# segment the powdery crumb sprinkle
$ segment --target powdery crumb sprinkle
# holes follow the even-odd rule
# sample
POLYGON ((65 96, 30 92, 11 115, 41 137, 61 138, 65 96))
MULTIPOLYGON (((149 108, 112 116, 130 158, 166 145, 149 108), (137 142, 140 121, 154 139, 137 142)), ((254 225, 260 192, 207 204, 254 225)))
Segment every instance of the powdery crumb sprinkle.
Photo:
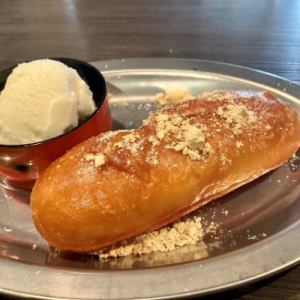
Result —
POLYGON ((206 127, 197 126, 190 124, 190 120, 182 118, 179 114, 167 114, 161 113, 156 116, 156 138, 160 141, 166 142, 165 149, 172 149, 178 152, 182 152, 183 155, 188 156, 192 160, 199 160, 207 156, 213 152, 212 147, 206 139, 204 132, 206 127), (170 142, 168 138, 172 137, 170 142))
POLYGON ((99 258, 102 259, 113 257, 123 257, 129 255, 141 255, 148 254, 152 252, 168 252, 174 250, 179 247, 191 245, 195 245, 201 242, 201 247, 207 248, 202 241, 204 233, 202 226, 200 217, 193 217, 195 218, 177 222, 165 228, 138 236, 131 240, 131 242, 123 241, 120 246, 114 247, 99 253, 99 258))
POLYGON ((206 233, 208 234, 212 234, 214 235, 216 234, 219 227, 217 223, 215 222, 210 222, 207 227, 206 229, 206 233))
POLYGON ((228 216, 229 212, 228 210, 222 209, 221 212, 223 215, 228 216))
POLYGON ((224 119, 228 126, 232 127, 232 132, 235 134, 239 134, 242 132, 242 128, 248 125, 252 124, 256 122, 257 118, 254 112, 249 110, 248 110, 246 106, 241 104, 232 103, 230 104, 229 104, 225 107, 218 107, 217 113, 220 117, 224 119))
POLYGON ((101 153, 97 153, 99 154, 85 154, 84 156, 84 160, 87 161, 92 161, 94 164, 96 168, 97 168, 105 164, 106 160, 105 162, 105 156, 101 153))
POLYGON ((236 143, 236 147, 239 149, 240 148, 244 145, 241 141, 237 141, 236 143))
POLYGON ((256 234, 248 234, 247 237, 248 240, 259 240, 267 237, 267 234, 265 233, 260 233, 256 234))
POLYGON ((155 97, 155 98, 159 104, 163 105, 168 104, 173 104, 183 102, 190 99, 194 98, 195 97, 191 96, 187 90, 183 88, 177 87, 172 87, 174 88, 169 88, 165 90, 166 91, 162 93, 158 93, 155 97))
POLYGON ((202 99, 206 101, 216 101, 223 100, 227 102, 232 103, 234 99, 234 94, 232 91, 222 90, 213 90, 215 91, 206 92, 202 93, 199 97, 202 99))
POLYGON ((156 147, 160 143, 158 139, 154 136, 149 136, 148 139, 148 141, 151 145, 150 151, 148 153, 145 159, 149 164, 154 166, 158 165, 159 161, 158 160, 158 153, 156 147))
POLYGON ((125 149, 131 152, 132 155, 136 155, 139 151, 143 149, 144 140, 138 134, 134 132, 132 132, 122 137, 122 139, 118 142, 114 144, 114 147, 118 148, 120 150, 125 150, 125 149))
POLYGON ((221 166, 230 165, 232 162, 232 160, 228 158, 227 158, 225 154, 221 154, 220 161, 221 166))

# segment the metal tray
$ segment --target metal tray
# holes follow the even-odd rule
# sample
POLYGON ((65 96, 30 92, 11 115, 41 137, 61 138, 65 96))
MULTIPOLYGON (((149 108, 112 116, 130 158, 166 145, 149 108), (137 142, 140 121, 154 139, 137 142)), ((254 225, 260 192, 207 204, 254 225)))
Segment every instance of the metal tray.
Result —
MULTIPOLYGON (((28 196, 25 192, 0 188, 0 291, 8 294, 44 298, 115 299, 152 298, 150 299, 175 298, 206 294, 234 287, 260 279, 292 266, 300 261, 300 173, 298 169, 299 161, 295 159, 285 165, 196 212, 206 220, 214 220, 225 231, 220 236, 221 246, 214 248, 208 237, 209 256, 201 260, 197 246, 181 248, 169 253, 158 253, 137 257, 129 257, 99 261, 96 256, 63 254, 50 249, 34 228, 28 204, 28 196)), ((126 59, 93 63, 102 71, 108 83, 109 92, 112 96, 110 102, 115 128, 135 128, 157 108, 153 96, 167 87, 177 85, 188 89, 191 94, 195 94, 216 89, 236 89, 271 90, 291 105, 300 113, 300 86, 282 78, 259 71, 232 65, 208 61, 181 59, 126 59)))

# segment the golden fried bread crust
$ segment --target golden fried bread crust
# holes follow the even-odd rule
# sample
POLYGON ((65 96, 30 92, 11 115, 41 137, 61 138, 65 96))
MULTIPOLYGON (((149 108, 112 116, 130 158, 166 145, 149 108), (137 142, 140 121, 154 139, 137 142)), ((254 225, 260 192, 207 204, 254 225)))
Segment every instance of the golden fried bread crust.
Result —
POLYGON ((38 180, 32 192, 31 203, 33 219, 38 230, 51 245, 61 249, 83 252, 95 251, 116 242, 160 227, 174 221, 184 215, 283 164, 296 151, 300 144, 300 127, 297 114, 286 104, 278 100, 272 92, 216 91, 171 107, 165 108, 147 119, 139 129, 132 131, 109 132, 85 141, 51 164, 38 180))

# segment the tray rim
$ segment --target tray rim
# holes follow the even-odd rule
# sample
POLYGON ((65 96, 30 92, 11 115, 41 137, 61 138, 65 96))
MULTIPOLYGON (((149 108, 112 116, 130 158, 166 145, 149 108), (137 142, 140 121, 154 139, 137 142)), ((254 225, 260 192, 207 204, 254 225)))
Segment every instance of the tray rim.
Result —
MULTIPOLYGON (((154 57, 156 58, 148 57, 128 57, 130 58, 115 59, 95 61, 92 61, 89 63, 100 69, 100 71, 105 74, 105 72, 115 70, 137 69, 143 69, 142 65, 148 69, 162 69, 161 67, 164 63, 168 63, 170 69, 176 69, 192 71, 202 71, 199 69, 199 65, 204 66, 207 64, 212 65, 219 67, 232 68, 238 70, 248 71, 252 73, 258 74, 280 80, 283 83, 287 83, 289 86, 289 88, 294 87, 298 89, 300 85, 294 81, 290 80, 287 78, 265 71, 236 64, 213 60, 186 58, 154 57), (190 63, 189 68, 185 67, 186 63, 190 63), (157 65, 158 67, 154 68, 149 66, 154 66, 152 65, 157 65), (192 67, 194 63, 198 67, 192 67), (99 66, 103 66, 101 70, 99 66), (185 65, 181 66, 182 62, 185 65)), ((215 73, 213 72, 207 72, 210 73, 215 73)))
MULTIPOLYGON (((78 281, 79 276, 83 277, 84 281, 89 281, 92 289, 95 283, 107 288, 113 283, 121 282, 124 288, 130 280, 131 286, 135 285, 136 292, 140 293, 140 281, 145 283, 150 286, 156 283, 164 282, 164 286, 161 292, 168 291, 168 295, 142 295, 131 297, 123 297, 119 295, 111 299, 176 299, 180 297, 189 297, 201 295, 206 295, 251 283, 263 278, 266 278, 279 272, 287 269, 299 263, 300 259, 298 251, 300 244, 298 237, 300 228, 300 219, 299 221, 269 238, 246 247, 221 256, 201 261, 171 266, 166 266, 147 269, 137 270, 133 269, 104 271, 98 270, 93 270, 89 272, 79 270, 73 271, 62 268, 58 269, 21 263, 22 264, 28 266, 22 270, 18 269, 20 263, 7 259, 1 259, 0 264, 1 269, 7 278, 16 277, 25 280, 25 285, 27 285, 27 289, 31 290, 34 286, 32 282, 40 280, 40 275, 49 281, 41 280, 49 283, 54 278, 61 283, 63 277, 69 281, 78 281), (188 274, 192 271, 197 277, 202 275, 209 276, 213 276, 218 271, 218 267, 224 268, 223 259, 222 258, 226 256, 225 266, 226 272, 221 275, 224 277, 232 275, 236 275, 236 281, 234 278, 229 282, 215 286, 203 288, 199 294, 199 290, 194 290, 171 293, 169 288, 163 280, 171 278, 177 273, 184 273, 188 274), (278 265, 269 270, 261 271, 257 270, 263 266, 249 255, 255 251, 257 258, 269 257, 270 262, 277 262, 278 265), (250 265, 257 269, 256 274, 242 279, 238 279, 240 269, 246 269, 250 265), (235 265, 237 256, 242 253, 244 260, 239 260, 239 265, 235 265), (284 254, 285 257, 274 256, 270 255, 272 252, 284 254), (105 279, 107 272, 113 273, 105 279), (137 281, 135 280, 142 275, 142 279, 137 281), (291 237, 293 249, 290 248, 291 244, 291 237), (125 276, 126 282, 122 282, 125 276), (288 253, 290 257, 286 257, 288 253)), ((56 299, 60 298, 73 299, 83 299, 83 295, 77 295, 59 296, 43 294, 26 293, 9 289, 5 289, 1 287, 0 291, 10 295, 35 298, 40 299, 56 299)), ((109 299, 104 295, 98 294, 85 299, 109 299)), ((51 293, 51 289, 54 288, 50 286, 46 286, 46 293, 51 293)), ((4 278, 0 278, 0 282, 3 282, 4 278)))
MULTIPOLYGON (((209 294, 221 291, 256 281, 270 276, 300 263, 300 239, 296 237, 300 235, 300 219, 284 230, 262 241, 221 256, 205 260, 170 266, 164 266, 147 269, 134 270, 94 270, 88 271, 50 268, 46 266, 37 266, 2 258, 0 258, 0 268, 6 276, 0 276, 0 292, 16 296, 46 299, 66 298, 79 299, 84 295, 74 294, 79 292, 76 286, 73 290, 69 289, 65 295, 55 295, 50 283, 40 286, 34 286, 34 282, 40 282, 42 276, 45 283, 49 283, 54 279, 60 278, 60 285, 62 279, 69 281, 74 281, 81 284, 81 289, 85 286, 84 281, 90 281, 89 291, 90 295, 87 299, 103 298, 134 299, 138 298, 149 299, 175 298, 209 294), (224 269, 224 255, 226 261, 225 265, 229 268, 221 275, 226 279, 215 286, 210 286, 198 288, 194 286, 198 278, 205 275, 206 279, 212 280, 214 273, 219 274, 215 268, 219 265, 224 269), (124 289, 129 281, 131 287, 136 294, 127 295, 114 294, 109 290, 113 282, 118 285, 118 289, 124 289), (187 278, 186 289, 182 291, 183 283, 178 281, 180 274, 193 274, 194 281, 187 278), (164 284, 159 291, 150 290, 150 294, 141 289, 141 283, 150 286, 158 286, 164 284), (253 250, 256 254, 256 258, 268 258, 263 271, 261 265, 249 255, 253 250), (251 265, 252 274, 241 274, 236 271, 245 271, 247 263, 251 265), (13 289, 8 281, 20 282, 23 287, 13 289), (179 277, 174 282, 166 282, 166 280, 175 276, 179 277), (239 262, 238 266, 234 266, 234 262, 237 257, 244 260, 239 262), (277 256, 269 255, 273 251, 277 256), (103 293, 99 294, 100 285, 103 293), (38 293, 29 293, 34 290, 38 293), (24 268, 19 268, 20 264, 24 268), (237 275, 233 279, 232 275, 237 275), (80 280, 79 276, 84 277, 80 280)), ((280 83, 281 88, 289 90, 285 94, 300 98, 300 85, 281 77, 267 72, 232 64, 214 61, 179 58, 126 58, 126 59, 95 61, 91 63, 105 73, 111 70, 142 69, 158 69, 146 67, 157 65, 163 70, 174 69, 201 72, 201 68, 210 67, 215 67, 221 71, 209 73, 229 75, 223 71, 231 70, 230 75, 243 71, 253 76, 257 76, 261 84, 261 78, 269 82, 276 79, 276 84, 280 83), (192 66, 197 66, 198 70, 194 70, 192 66), (162 68, 167 64, 169 68, 162 68)), ((282 92, 277 86, 272 88, 282 92)), ((300 105, 300 99, 297 104, 300 105)))

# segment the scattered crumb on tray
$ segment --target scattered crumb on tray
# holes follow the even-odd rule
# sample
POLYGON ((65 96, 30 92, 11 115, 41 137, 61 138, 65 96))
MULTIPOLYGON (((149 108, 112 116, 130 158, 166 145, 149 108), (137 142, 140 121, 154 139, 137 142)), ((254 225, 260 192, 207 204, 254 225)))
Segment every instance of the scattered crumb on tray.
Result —
POLYGON ((221 212, 223 215, 228 216, 229 212, 228 210, 222 209, 221 212))
POLYGON ((204 235, 204 230, 203 230, 200 217, 196 217, 183 221, 179 221, 167 227, 135 237, 130 241, 123 241, 117 246, 104 250, 99 253, 99 258, 102 259, 112 257, 122 257, 133 254, 138 255, 148 254, 152 252, 168 252, 174 250, 179 247, 191 245, 196 245, 203 249, 203 257, 207 256, 207 247, 202 240, 204 235))
POLYGON ((191 96, 187 90, 183 88, 179 87, 171 87, 164 90, 166 91, 162 93, 158 93, 155 97, 158 103, 162 105, 168 104, 172 104, 179 103, 195 97, 191 96))
POLYGON ((248 240, 260 240, 267 237, 267 234, 265 233, 261 233, 257 234, 248 234, 247 237, 248 240))

